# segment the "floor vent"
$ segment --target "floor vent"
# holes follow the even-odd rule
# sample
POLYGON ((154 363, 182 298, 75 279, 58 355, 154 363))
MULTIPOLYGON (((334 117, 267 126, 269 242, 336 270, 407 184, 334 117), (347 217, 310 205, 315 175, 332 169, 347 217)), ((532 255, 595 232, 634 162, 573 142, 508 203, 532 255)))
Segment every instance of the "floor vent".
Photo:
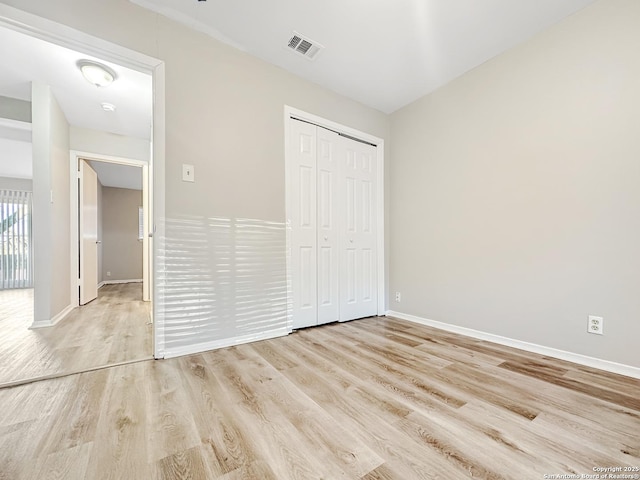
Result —
POLYGON ((320 44, 294 31, 293 34, 288 43, 288 47, 297 53, 311 60, 315 59, 318 54, 324 47, 320 44))

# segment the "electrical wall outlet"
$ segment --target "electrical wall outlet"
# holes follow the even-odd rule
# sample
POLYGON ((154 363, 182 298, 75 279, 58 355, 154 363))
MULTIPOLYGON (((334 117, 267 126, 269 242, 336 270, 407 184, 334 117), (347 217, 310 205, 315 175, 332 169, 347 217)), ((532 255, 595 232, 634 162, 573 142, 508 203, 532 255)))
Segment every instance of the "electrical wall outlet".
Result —
POLYGON ((111 276, 111 272, 109 271, 107 271, 106 274, 107 277, 110 277, 111 276))
POLYGON ((401 301, 401 294, 400 292, 396 292, 395 295, 395 301, 398 303, 402 302, 401 301))
POLYGON ((603 333, 604 321, 603 317, 588 315, 588 333, 590 333, 602 335, 603 333))

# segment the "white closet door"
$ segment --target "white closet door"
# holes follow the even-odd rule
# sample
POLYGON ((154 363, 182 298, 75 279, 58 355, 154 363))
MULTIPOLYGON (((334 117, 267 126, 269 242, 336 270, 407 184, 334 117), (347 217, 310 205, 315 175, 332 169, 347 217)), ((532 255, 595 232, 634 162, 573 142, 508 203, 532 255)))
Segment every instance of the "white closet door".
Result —
POLYGON ((317 324, 323 324, 339 320, 339 270, 338 265, 339 257, 338 253, 339 247, 339 220, 340 211, 337 198, 339 169, 338 156, 338 150, 341 145, 341 138, 338 134, 317 126, 317 254, 318 307, 317 324))
POLYGON ((291 225, 290 243, 291 253, 291 272, 293 328, 302 328, 317 325, 317 192, 316 188, 317 176, 316 126, 294 120, 290 120, 290 145, 291 159, 290 170, 291 202, 292 207, 290 219, 291 225))
POLYGON ((376 221, 375 207, 376 203, 376 147, 345 138, 341 138, 343 145, 341 158, 340 191, 342 210, 341 218, 340 287, 340 321, 346 321, 376 315, 377 308, 376 221))

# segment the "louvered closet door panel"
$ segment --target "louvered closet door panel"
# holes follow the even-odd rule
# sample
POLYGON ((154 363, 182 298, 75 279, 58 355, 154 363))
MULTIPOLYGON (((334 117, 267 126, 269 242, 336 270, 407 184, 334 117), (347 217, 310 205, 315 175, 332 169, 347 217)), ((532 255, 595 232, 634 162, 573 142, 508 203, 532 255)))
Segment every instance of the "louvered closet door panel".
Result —
POLYGON ((340 213, 336 196, 337 190, 339 170, 337 153, 341 138, 337 133, 318 127, 317 132, 317 229, 318 263, 317 267, 318 279, 318 325, 339 320, 339 293, 338 286, 339 276, 338 259, 338 218, 340 213))
POLYGON ((340 245, 340 320, 345 321, 377 315, 376 262, 376 218, 375 214, 376 196, 376 148, 372 146, 341 137, 342 144, 340 163, 341 168, 339 188, 343 209, 340 245))
POLYGON ((290 182, 292 199, 291 224, 291 275, 293 328, 300 328, 317 325, 317 187, 317 155, 316 126, 290 119, 290 149, 291 153, 290 182))

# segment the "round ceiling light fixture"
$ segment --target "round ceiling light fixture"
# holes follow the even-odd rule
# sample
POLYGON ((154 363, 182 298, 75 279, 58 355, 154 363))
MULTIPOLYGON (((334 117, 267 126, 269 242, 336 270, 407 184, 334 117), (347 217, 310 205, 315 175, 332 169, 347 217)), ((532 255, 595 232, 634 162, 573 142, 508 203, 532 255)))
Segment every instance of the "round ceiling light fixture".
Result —
POLYGON ((116 73, 110 68, 98 62, 87 60, 79 60, 77 65, 85 79, 90 83, 98 87, 108 87, 117 77, 116 73))

